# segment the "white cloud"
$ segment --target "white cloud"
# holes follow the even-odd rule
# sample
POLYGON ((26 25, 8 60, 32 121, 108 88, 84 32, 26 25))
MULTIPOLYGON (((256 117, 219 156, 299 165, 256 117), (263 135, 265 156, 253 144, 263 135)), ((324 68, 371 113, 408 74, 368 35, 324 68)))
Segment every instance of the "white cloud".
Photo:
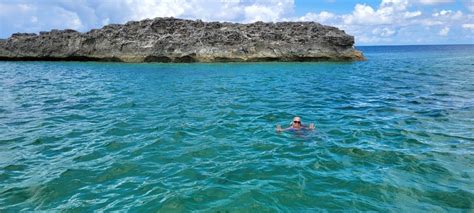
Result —
POLYGON ((357 43, 373 43, 371 44, 378 43, 392 43, 393 41, 393 39, 385 37, 376 36, 368 35, 361 35, 355 38, 357 43))
POLYGON ((300 21, 313 21, 321 23, 328 23, 336 18, 336 15, 332 13, 325 11, 323 11, 319 13, 308 13, 305 15, 299 18, 300 21))
POLYGON ((110 18, 106 18, 102 20, 102 25, 108 25, 110 22, 110 18))
POLYGON ((19 4, 5 3, 0 2, 0 19, 2 35, 4 30, 8 29, 10 33, 19 32, 36 32, 44 30, 69 28, 76 29, 86 29, 78 13, 58 6, 52 6, 45 10, 41 4, 23 3, 19 4))
POLYGON ((124 23, 131 20, 140 20, 148 18, 163 17, 172 17, 192 19, 201 19, 205 21, 222 21, 243 22, 266 21, 278 21, 283 20, 291 16, 294 11, 294 0, 103 0, 99 1, 95 0, 80 0, 76 1, 54 0, 43 1, 29 0, 23 0, 19 3, 14 1, 0 1, 0 18, 1 28, 0 37, 4 37, 16 31, 23 31, 33 32, 41 30, 49 30, 55 28, 70 28, 82 31, 100 27, 106 24, 115 23, 124 23))
POLYGON ((422 13, 421 11, 417 11, 411 12, 408 11, 404 13, 403 17, 407 19, 408 19, 420 16, 422 13))
POLYGON ((147 18, 164 17, 175 17, 195 19, 201 19, 207 21, 237 21, 244 22, 267 21, 277 21, 282 19, 287 15, 293 13, 294 0, 248 0, 244 1, 236 0, 162 0, 125 0, 124 3, 129 9, 130 16, 129 19, 138 20, 147 18))
MULTIPOLYGON (((450 3, 447 1, 422 1, 424 2, 409 0, 382 0, 378 7, 365 4, 356 4, 353 11, 348 14, 336 14, 330 19, 330 23, 338 27, 355 36, 357 42, 364 43, 389 43, 393 42, 420 43, 435 43, 440 40, 439 35, 446 37, 461 37, 466 38, 465 33, 458 34, 462 24, 474 21, 474 15, 469 14, 465 14, 459 10, 439 9, 432 7, 434 13, 423 13, 419 5, 412 7, 415 4, 433 4, 450 3), (411 9, 416 7, 418 10, 411 9)), ((309 17, 308 13, 303 18, 309 17)))
POLYGON ((450 30, 450 28, 449 27, 445 27, 441 29, 438 34, 441 36, 447 36, 450 30))
POLYGON ((474 8, 474 0, 462 0, 465 9, 440 8, 455 1, 449 0, 380 0, 380 5, 366 4, 356 4, 352 11, 343 14, 332 11, 311 11, 303 15, 298 16, 294 15, 295 0, 289 0, 100 0, 78 0, 74 1, 64 0, 49 0, 45 1, 31 0, 0 0, 0 37, 6 37, 15 32, 35 32, 53 29, 72 28, 81 31, 86 31, 92 28, 98 28, 110 23, 124 23, 131 20, 160 17, 172 17, 191 19, 201 19, 205 21, 222 21, 241 22, 245 23, 259 21, 313 21, 338 27, 355 36, 357 42, 366 43, 415 42, 432 42, 428 38, 439 39, 439 34, 451 37, 459 35, 465 37, 465 33, 471 33, 474 20, 474 8), (438 5, 442 6, 426 6, 424 5, 438 5))
POLYGON ((32 10, 35 8, 31 5, 27 4, 19 4, 18 7, 21 12, 27 12, 32 10))
POLYGON ((463 23, 462 28, 467 29, 474 30, 474 24, 464 24, 463 23))
POLYGON ((472 17, 464 15, 461 11, 444 10, 440 10, 442 11, 435 12, 429 17, 424 17, 417 20, 414 20, 412 24, 422 24, 420 25, 431 27, 429 26, 444 25, 442 26, 451 25, 460 25, 465 21, 472 19, 472 17))
POLYGON ((32 16, 30 20, 31 20, 32 23, 37 23, 38 22, 38 18, 36 16, 32 16))
POLYGON ((382 0, 381 4, 380 4, 378 9, 375 9, 370 6, 363 4, 356 4, 356 5, 352 14, 346 15, 344 17, 344 23, 348 25, 350 24, 369 25, 394 24, 392 23, 404 21, 403 19, 407 19, 419 16, 421 15, 421 11, 407 11, 409 4, 407 0, 382 0))
POLYGON ((465 15, 460 11, 444 10, 440 10, 442 11, 435 12, 429 16, 421 17, 412 21, 411 25, 422 25, 427 27, 438 26, 459 26, 464 22, 469 20, 473 18, 465 15))
POLYGON ((278 0, 273 0, 271 4, 267 4, 263 1, 261 2, 257 2, 251 5, 244 7, 244 15, 245 17, 244 22, 266 21, 275 22, 281 20, 284 16, 293 12, 294 0, 284 0, 276 1, 278 0))
POLYGON ((273 11, 269 8, 264 6, 256 5, 251 5, 253 6, 245 7, 245 12, 246 22, 265 21, 273 21, 277 20, 278 16, 278 13, 273 13, 273 11))
POLYGON ((357 4, 352 14, 344 16, 344 20, 345 24, 356 24, 369 25, 386 24, 390 24, 391 20, 384 11, 376 10, 378 11, 375 10, 370 6, 363 4, 357 4))
POLYGON ((453 3, 456 1, 454 0, 419 0, 418 2, 422 4, 428 5, 432 5, 446 3, 453 3))
POLYGON ((125 3, 131 11, 130 18, 134 20, 139 20, 148 18, 159 17, 159 16, 163 17, 167 17, 174 16, 174 17, 182 15, 185 11, 190 9, 190 4, 186 4, 186 2, 181 0, 172 0, 174 1, 166 0, 162 1, 148 0, 126 0, 125 3))
POLYGON ((464 0, 464 2, 463 0, 464 4, 469 11, 474 13, 474 1, 472 0, 464 0))
POLYGON ((461 11, 458 11, 454 12, 451 10, 441 10, 441 11, 433 13, 433 16, 436 17, 446 18, 453 19, 458 19, 462 18, 463 14, 461 11))
POLYGON ((396 32, 395 30, 387 27, 383 27, 381 28, 374 28, 376 29, 372 30, 372 34, 379 35, 377 36, 384 37, 389 37, 393 36, 396 32))
POLYGON ((380 3, 380 8, 388 8, 399 11, 406 10, 408 6, 408 0, 382 0, 381 5, 380 3))
POLYGON ((431 27, 429 26, 443 25, 444 23, 444 22, 436 20, 428 19, 421 19, 423 20, 419 20, 418 22, 423 25, 426 26, 431 27))

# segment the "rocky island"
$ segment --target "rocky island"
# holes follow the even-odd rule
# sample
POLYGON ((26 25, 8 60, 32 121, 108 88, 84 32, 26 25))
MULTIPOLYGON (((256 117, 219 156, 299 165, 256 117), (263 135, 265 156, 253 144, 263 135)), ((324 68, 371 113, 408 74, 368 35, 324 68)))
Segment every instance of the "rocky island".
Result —
POLYGON ((0 40, 0 60, 95 61, 140 62, 238 62, 271 61, 324 61, 328 60, 341 61, 364 60, 363 54, 354 48, 354 37, 335 27, 327 26, 312 22, 288 22, 270 23, 258 22, 247 24, 197 21, 172 18, 157 18, 138 21, 131 21, 125 24, 112 24, 85 33, 81 33, 74 30, 54 30, 37 34, 31 33, 15 33, 10 38, 0 40))

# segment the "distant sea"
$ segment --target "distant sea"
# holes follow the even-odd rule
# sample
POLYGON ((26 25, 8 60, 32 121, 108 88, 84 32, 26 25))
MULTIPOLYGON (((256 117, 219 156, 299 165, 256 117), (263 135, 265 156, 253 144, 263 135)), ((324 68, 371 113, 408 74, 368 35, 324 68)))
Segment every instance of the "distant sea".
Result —
POLYGON ((311 212, 324 210, 337 211, 474 212, 474 45, 441 45, 437 46, 387 46, 359 47, 369 60, 361 62, 171 64, 140 64, 73 62, 0 62, 0 212, 39 211, 89 212, 93 211, 180 212, 199 210, 214 212, 311 212), (275 132, 275 125, 288 126, 294 116, 301 116, 304 124, 315 123, 315 131, 275 132))

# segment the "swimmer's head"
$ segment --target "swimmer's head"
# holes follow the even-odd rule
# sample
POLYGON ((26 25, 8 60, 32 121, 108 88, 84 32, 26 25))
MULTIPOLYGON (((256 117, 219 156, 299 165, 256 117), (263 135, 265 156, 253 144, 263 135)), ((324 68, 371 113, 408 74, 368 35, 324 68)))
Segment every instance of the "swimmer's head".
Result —
POLYGON ((301 126, 301 118, 299 117, 294 117, 291 125, 292 125, 293 128, 300 128, 301 126))

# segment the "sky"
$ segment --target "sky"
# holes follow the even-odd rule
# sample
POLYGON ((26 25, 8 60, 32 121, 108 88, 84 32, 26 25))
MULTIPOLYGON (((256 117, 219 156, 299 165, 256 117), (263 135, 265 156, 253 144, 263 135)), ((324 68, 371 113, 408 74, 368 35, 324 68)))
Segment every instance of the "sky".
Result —
POLYGON ((355 36, 356 45, 401 45, 424 44, 474 44, 474 0, 0 0, 0 38, 8 38, 12 33, 21 32, 36 33, 53 29, 73 29, 83 32, 109 24, 116 23, 122 24, 128 21, 159 17, 172 17, 190 19, 200 19, 204 21, 224 21, 244 23, 249 23, 257 21, 273 22, 284 21, 314 21, 322 24, 335 26, 355 36))

